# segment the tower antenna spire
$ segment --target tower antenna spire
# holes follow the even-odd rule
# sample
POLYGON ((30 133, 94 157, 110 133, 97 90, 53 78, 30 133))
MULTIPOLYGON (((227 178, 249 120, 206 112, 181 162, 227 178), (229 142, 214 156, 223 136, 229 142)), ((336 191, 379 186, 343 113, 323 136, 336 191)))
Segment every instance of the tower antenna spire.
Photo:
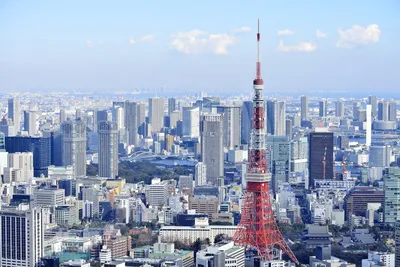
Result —
POLYGON ((257 58, 256 75, 256 79, 261 79, 261 70, 260 53, 260 22, 258 18, 258 24, 257 41, 257 58))

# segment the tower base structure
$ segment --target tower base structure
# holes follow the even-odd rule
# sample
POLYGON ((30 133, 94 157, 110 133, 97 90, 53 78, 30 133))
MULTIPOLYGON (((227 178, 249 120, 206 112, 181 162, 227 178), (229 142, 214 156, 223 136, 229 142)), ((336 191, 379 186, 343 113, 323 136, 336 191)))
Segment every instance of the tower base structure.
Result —
POLYGON ((260 257, 263 261, 270 261, 274 259, 274 248, 282 250, 291 260, 297 264, 299 263, 295 256, 285 241, 278 227, 273 213, 270 190, 268 182, 261 183, 257 182, 247 182, 247 191, 245 196, 244 205, 242 209, 242 213, 241 220, 233 237, 233 240, 236 244, 253 248, 257 250, 260 257))

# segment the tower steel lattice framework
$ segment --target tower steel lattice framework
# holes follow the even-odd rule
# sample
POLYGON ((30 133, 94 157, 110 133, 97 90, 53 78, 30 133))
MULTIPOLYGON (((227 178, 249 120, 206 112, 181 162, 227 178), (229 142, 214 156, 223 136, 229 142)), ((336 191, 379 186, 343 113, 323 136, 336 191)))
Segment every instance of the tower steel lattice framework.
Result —
POLYGON ((247 186, 242 213, 241 220, 232 240, 237 244, 253 248, 257 250, 262 260, 272 260, 274 248, 281 249, 295 264, 300 264, 280 233, 273 212, 269 184, 272 175, 268 171, 267 163, 266 146, 265 109, 262 92, 264 83, 261 77, 260 48, 260 29, 258 20, 257 47, 258 58, 256 66, 256 77, 253 82, 254 93, 253 102, 252 125, 251 140, 249 150, 249 162, 246 176, 247 186))

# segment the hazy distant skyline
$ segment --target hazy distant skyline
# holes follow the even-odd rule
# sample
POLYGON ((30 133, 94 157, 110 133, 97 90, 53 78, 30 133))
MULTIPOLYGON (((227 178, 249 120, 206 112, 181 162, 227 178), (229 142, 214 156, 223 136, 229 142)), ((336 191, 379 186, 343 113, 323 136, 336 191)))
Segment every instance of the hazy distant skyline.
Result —
POLYGON ((400 54, 397 47, 400 37, 398 29, 400 22, 400 2, 395 0, 383 1, 237 1, 179 1, 98 1, 24 1, 2 0, 0 4, 0 91, 5 92, 36 89, 57 90, 109 90, 122 91, 137 88, 159 88, 213 92, 217 91, 250 94, 255 71, 257 17, 261 20, 262 46, 262 72, 267 90, 284 93, 319 90, 337 92, 353 91, 357 94, 398 92, 400 83, 400 54))

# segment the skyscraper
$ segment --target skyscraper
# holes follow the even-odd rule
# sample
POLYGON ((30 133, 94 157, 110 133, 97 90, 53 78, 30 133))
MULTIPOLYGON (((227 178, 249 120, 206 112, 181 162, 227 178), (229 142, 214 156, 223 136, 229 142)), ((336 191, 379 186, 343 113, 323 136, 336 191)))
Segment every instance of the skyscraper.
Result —
POLYGON ((253 102, 251 101, 244 101, 242 107, 242 114, 241 125, 242 123, 241 130, 241 143, 244 144, 249 144, 250 142, 250 135, 252 127, 252 120, 253 106, 253 102))
POLYGON ((236 147, 241 145, 241 141, 241 106, 220 106, 216 108, 218 113, 222 114, 223 118, 223 144, 225 148, 232 149, 236 147))
POLYGON ((156 97, 152 98, 149 98, 149 123, 151 124, 151 128, 153 132, 160 132, 164 126, 164 98, 156 97))
POLYGON ((378 103, 378 120, 387 121, 389 120, 389 103, 387 101, 383 101, 378 103))
POLYGON ((269 161, 268 168, 269 166, 269 171, 272 175, 271 183, 272 191, 276 194, 280 184, 284 183, 289 181, 290 167, 290 143, 287 136, 267 136, 267 157, 269 161))
POLYGON ((31 208, 27 209, 17 208, 3 208, 0 211, 0 235, 1 239, 0 260, 0 266, 10 266, 28 267, 37 266, 41 258, 44 254, 44 230, 42 210, 39 208, 31 208))
POLYGON ((390 101, 388 105, 388 120, 391 121, 396 121, 397 119, 397 106, 395 101, 390 101))
POLYGON ((59 122, 60 124, 64 122, 66 119, 65 109, 60 109, 59 120, 59 122))
POLYGON ((309 111, 308 102, 309 104, 308 96, 302 96, 301 99, 301 119, 302 121, 307 120, 308 120, 308 115, 309 111))
POLYGON ((36 112, 34 111, 24 111, 24 131, 27 131, 29 136, 34 136, 36 133, 36 112))
POLYGON ((14 98, 10 98, 9 100, 8 98, 8 118, 9 118, 13 121, 16 134, 20 129, 20 104, 18 99, 14 98))
POLYGON ((124 112, 125 110, 124 119, 125 128, 128 133, 128 144, 131 145, 135 145, 135 147, 138 143, 138 133, 137 112, 137 102, 125 101, 123 105, 124 105, 124 112))
POLYGON ((273 135, 279 136, 283 136, 286 135, 286 125, 285 121, 286 117, 286 109, 285 102, 277 101, 267 101, 267 132, 273 135))
POLYGON ((368 148, 371 144, 372 135, 371 131, 372 125, 372 118, 371 120, 372 114, 372 110, 371 112, 372 105, 368 104, 366 107, 366 145, 368 148))
POLYGON ((368 100, 370 101, 367 103, 371 105, 371 114, 372 118, 375 118, 377 115, 377 97, 375 96, 369 96, 368 100))
POLYGON ((195 186, 200 186, 205 185, 207 180, 206 179, 207 169, 206 165, 202 162, 198 162, 195 166, 195 186))
POLYGON ((400 221, 400 167, 390 167, 385 169, 385 172, 383 177, 384 185, 384 192, 385 196, 384 207, 384 221, 386 225, 390 225, 395 226, 395 222, 400 221))
POLYGON ((323 99, 319 101, 319 117, 324 118, 327 116, 327 103, 326 99, 323 99))
POLYGON ((325 132, 312 132, 309 136, 309 175, 310 187, 314 187, 314 180, 333 179, 333 133, 325 132))
POLYGON ((124 113, 124 108, 120 106, 114 106, 112 112, 112 121, 116 123, 117 125, 118 130, 121 130, 125 128, 124 113))
POLYGON ((170 113, 172 112, 176 110, 177 110, 177 106, 176 99, 174 98, 168 98, 168 115, 172 114, 170 113))
POLYGON ((343 117, 344 117, 345 112, 344 114, 345 109, 344 108, 344 103, 342 101, 338 100, 336 103, 336 108, 335 113, 336 117, 342 118, 343 117))
POLYGON ((137 103, 137 117, 138 133, 141 135, 145 135, 145 131, 146 115, 146 107, 145 103, 137 103))
POLYGON ((79 177, 86 176, 86 124, 82 120, 78 119, 79 120, 68 120, 64 122, 61 126, 62 137, 63 165, 65 166, 72 165, 74 170, 74 175, 79 177))
POLYGON ((97 115, 97 123, 99 123, 101 121, 108 121, 110 120, 109 111, 107 110, 98 110, 96 111, 97 115))
POLYGON ((183 126, 182 124, 183 136, 186 137, 195 138, 199 138, 200 136, 200 111, 199 107, 183 107, 182 113, 183 119, 183 126))
POLYGON ((201 155, 202 161, 207 167, 206 175, 207 179, 207 182, 211 182, 213 185, 217 184, 217 179, 224 176, 224 164, 223 141, 222 116, 219 114, 207 114, 202 117, 201 128, 201 155))
POLYGON ((115 178, 118 174, 118 128, 116 122, 104 121, 99 121, 98 125, 99 143, 99 151, 98 155, 99 169, 99 176, 102 177, 115 178))

